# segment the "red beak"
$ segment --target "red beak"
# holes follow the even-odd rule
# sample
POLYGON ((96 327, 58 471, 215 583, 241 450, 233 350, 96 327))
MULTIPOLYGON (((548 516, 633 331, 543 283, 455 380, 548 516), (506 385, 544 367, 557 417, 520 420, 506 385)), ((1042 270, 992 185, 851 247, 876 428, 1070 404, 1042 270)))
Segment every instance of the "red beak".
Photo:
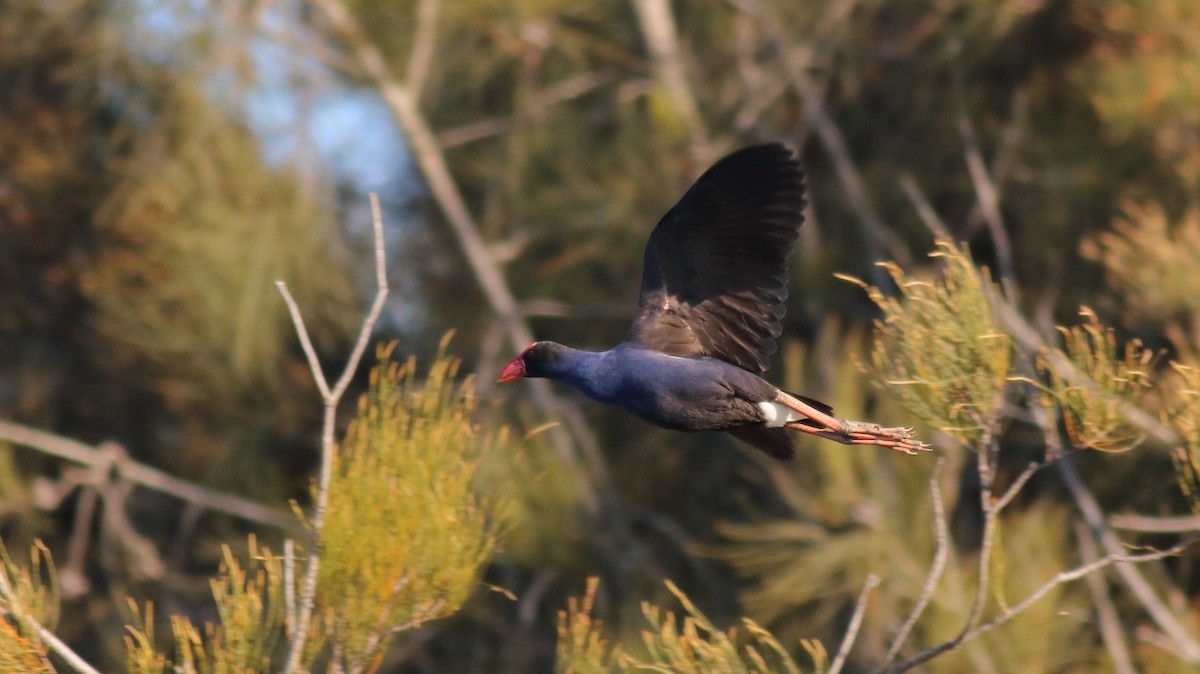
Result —
POLYGON ((525 363, 522 357, 518 356, 506 365, 501 372, 498 378, 498 382, 503 383, 514 381, 525 376, 526 372, 525 363))

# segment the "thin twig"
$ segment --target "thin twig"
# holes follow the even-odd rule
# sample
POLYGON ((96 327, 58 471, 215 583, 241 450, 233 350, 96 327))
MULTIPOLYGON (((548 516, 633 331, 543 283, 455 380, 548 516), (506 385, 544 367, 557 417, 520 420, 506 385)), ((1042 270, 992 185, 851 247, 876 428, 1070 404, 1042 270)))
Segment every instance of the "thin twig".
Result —
POLYGON ((639 27, 649 49, 656 77, 660 82, 688 130, 691 138, 691 155, 702 164, 706 164, 714 158, 710 137, 686 74, 684 60, 669 0, 633 0, 639 27))
POLYGON ((413 47, 410 55, 405 78, 414 99, 420 100, 426 79, 435 55, 437 31, 437 20, 439 12, 439 0, 419 0, 416 12, 416 24, 413 47))
MULTIPOLYGON (((1102 573, 1088 574, 1085 578, 1096 607, 1098 623, 1102 638, 1108 651, 1116 674, 1136 674, 1136 669, 1133 663, 1115 608, 1109 595, 1109 589, 1102 573)), ((1091 563, 1100 557, 1086 524, 1080 521, 1076 521, 1075 531, 1082 558, 1085 563, 1091 563)))
POLYGON ((857 637, 864 615, 870 592, 880 584, 880 577, 872 573, 868 575, 858 599, 851 619, 837 653, 828 670, 828 674, 839 674, 857 637))
MULTIPOLYGON (((1048 359, 1054 370, 1070 384, 1094 390, 1097 384, 1078 370, 1066 356, 1056 349, 1050 348, 1042 336, 1020 313, 1011 303, 1000 297, 993 296, 993 308, 997 320, 1007 333, 1016 339, 1017 343, 1028 353, 1041 354, 1048 359)), ((1158 420, 1156 416, 1136 406, 1123 401, 1116 401, 1118 410, 1132 425, 1145 432, 1161 444, 1173 446, 1180 444, 1180 438, 1176 432, 1158 420)), ((913 180, 905 190, 920 215, 936 215, 931 208, 923 208, 922 204, 929 204, 918 185, 913 180)), ((937 237, 946 230, 944 224, 937 226, 941 219, 927 220, 923 218, 925 223, 937 237)))
MULTIPOLYGON (((1192 663, 1200 663, 1200 645, 1192 634, 1180 622, 1138 570, 1130 564, 1120 563, 1115 567, 1118 574, 1152 619, 1169 639, 1175 642, 1184 659, 1192 663)), ((1058 463, 1059 472, 1091 531, 1110 556, 1123 552, 1124 545, 1106 525, 1103 513, 1094 497, 1083 483, 1069 459, 1065 455, 1058 463)))
POLYGON ((134 461, 123 450, 116 458, 96 447, 68 438, 8 421, 0 420, 0 439, 92 468, 107 466, 114 479, 120 478, 208 509, 266 525, 295 531, 296 521, 291 515, 243 498, 217 492, 170 475, 162 471, 134 461))
POLYGON ((987 224, 996 255, 999 279, 1007 297, 1015 302, 1019 298, 1011 243, 1000 211, 998 190, 985 162, 976 132, 968 111, 961 67, 956 65, 952 69, 951 79, 955 102, 956 123, 964 144, 964 153, 969 175, 975 190, 981 212, 987 224))
POLYGON ((65 597, 72 599, 86 594, 90 586, 85 567, 90 540, 90 536, 94 522, 95 508, 100 498, 96 485, 84 485, 80 491, 75 512, 71 535, 68 544, 66 563, 59 572, 60 584, 65 597))
POLYGON ((7 569, 0 568, 0 596, 8 606, 8 611, 18 618, 18 622, 33 629, 37 634, 37 638, 45 644, 75 670, 84 674, 99 674, 99 672, 85 661, 66 644, 40 623, 20 601, 13 589, 9 578, 7 569))
POLYGON ((166 570, 166 566, 161 557, 155 544, 137 531, 127 514, 126 504, 134 486, 126 481, 112 481, 101 486, 100 493, 104 504, 102 520, 103 531, 107 538, 125 550, 130 559, 129 565, 135 574, 143 578, 157 579, 162 577, 166 570))
POLYGON ((1002 510, 1010 504, 1012 500, 1016 497, 1027 481, 1039 470, 1047 465, 1045 462, 1031 462, 1013 482, 1001 497, 996 500, 993 507, 997 511, 1002 510))
POLYGON ((905 172, 900 174, 899 184, 916 211, 920 219, 933 234, 935 238, 949 242, 954 240, 943 220, 935 211, 916 181, 912 174, 905 172))
POLYGON ((377 195, 372 192, 369 196, 372 211, 377 289, 377 293, 359 332, 358 338, 347 361, 347 365, 331 392, 332 401, 335 406, 347 388, 368 345, 371 334, 381 312, 389 292, 386 269, 385 245, 383 236, 382 217, 377 195))
POLYGON ((979 553, 979 570, 977 591, 967 620, 959 635, 959 639, 976 627, 981 619, 986 599, 990 576, 991 551, 998 517, 1001 510, 995 507, 991 490, 996 466, 992 458, 994 452, 992 446, 996 444, 995 433, 995 422, 985 424, 985 430, 977 451, 977 468, 980 480, 980 505, 984 518, 984 525, 979 553))
MULTIPOLYGON (((434 197, 456 237, 479 284, 492 309, 504 322, 509 338, 515 349, 523 349, 533 341, 532 332, 520 315, 515 298, 477 228, 464 199, 450 171, 437 139, 407 87, 392 76, 379 50, 365 34, 342 0, 315 0, 317 5, 346 45, 352 50, 365 74, 375 85, 405 132, 413 154, 434 197)), ((595 437, 577 415, 565 415, 592 482, 583 485, 584 502, 594 512, 598 507, 596 485, 607 495, 611 483, 595 437)), ((559 401, 543 379, 529 382, 535 404, 548 416, 557 417, 568 404, 559 401)), ((572 466, 580 463, 570 438, 560 427, 550 429, 549 434, 561 458, 572 466)))
POLYGON ((1192 536, 1167 549, 1137 555, 1111 554, 1093 562, 1057 574, 1009 610, 982 624, 959 637, 952 638, 922 652, 913 657, 885 670, 887 674, 896 674, 907 671, 934 658, 943 653, 953 649, 960 644, 974 639, 1010 621, 1058 586, 1088 575, 1113 564, 1135 564, 1159 560, 1179 554, 1200 540, 1200 536, 1192 536))
POLYGON ((276 285, 284 300, 294 325, 314 379, 323 400, 328 400, 330 396, 330 390, 313 345, 309 336, 298 306, 283 280, 276 280, 276 285))
POLYGON ((1130 514, 1113 514, 1108 516, 1108 523, 1110 527, 1123 530, 1150 533, 1190 533, 1200 531, 1200 516, 1192 515, 1168 516, 1153 516, 1130 514))
MULTIPOLYGON (((609 72, 594 71, 579 74, 549 85, 532 95, 531 105, 539 109, 576 99, 601 87, 617 81, 617 74, 609 72)), ((437 132, 436 136, 439 147, 444 150, 509 132, 515 127, 516 123, 512 118, 505 118, 479 120, 437 132)))
POLYGON ((321 464, 311 526, 310 548, 303 582, 300 590, 298 612, 284 670, 285 674, 297 671, 314 609, 320 557, 319 553, 335 455, 334 433, 337 406, 359 364, 388 293, 382 219, 376 196, 371 194, 372 222, 374 234, 377 292, 374 302, 362 322, 356 343, 334 388, 330 390, 326 384, 301 315, 284 282, 276 281, 292 316, 297 335, 309 359, 312 374, 322 391, 324 407, 321 447, 321 464))
MULTIPOLYGON (((1046 409, 1041 405, 1035 404, 1030 406, 1036 422, 1043 430, 1048 454, 1060 457, 1057 463, 1060 474, 1091 531, 1111 556, 1125 551, 1124 543, 1106 526, 1106 519, 1097 501, 1081 480, 1065 451, 1066 445, 1057 426, 1049 421, 1046 409)), ((1118 564, 1115 569, 1125 584, 1142 605, 1155 623, 1175 645, 1174 651, 1183 659, 1193 663, 1200 662, 1200 645, 1182 625, 1138 570, 1130 564, 1118 564)))
MULTIPOLYGON (((797 94, 804 109, 807 123, 811 125, 832 163, 845 192, 848 204, 854 211, 864 230, 865 257, 869 260, 881 261, 884 249, 892 259, 903 265, 911 262, 911 256, 905 244, 886 226, 873 205, 864 181, 855 164, 843 135, 825 105, 823 90, 812 80, 807 71, 808 64, 786 47, 790 42, 780 29, 780 22, 762 5, 754 8, 750 15, 757 19, 779 54, 786 77, 797 94)), ((892 285, 885 271, 872 264, 869 271, 876 286, 886 288, 892 285)), ((807 49, 801 54, 812 54, 807 49)), ((739 6, 742 11, 749 9, 739 6)))
POLYGON ((284 614, 286 634, 290 636, 295 633, 295 627, 297 619, 297 612, 295 594, 296 585, 295 580, 295 541, 288 537, 284 542, 283 551, 284 614))
POLYGON ((929 482, 934 519, 936 548, 931 567, 922 588, 922 592, 910 613, 893 639, 882 664, 885 666, 894 660, 903 646, 915 624, 926 608, 934 593, 947 564, 950 550, 948 528, 945 515, 940 483, 945 464, 945 458, 939 458, 931 476, 929 482))

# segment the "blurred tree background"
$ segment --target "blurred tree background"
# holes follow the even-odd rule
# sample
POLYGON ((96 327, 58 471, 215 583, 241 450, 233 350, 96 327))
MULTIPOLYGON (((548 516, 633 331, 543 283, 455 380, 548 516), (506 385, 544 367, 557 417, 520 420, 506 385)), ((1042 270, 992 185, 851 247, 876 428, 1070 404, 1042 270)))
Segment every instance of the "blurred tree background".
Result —
MULTIPOLYGON (((465 371, 478 372, 479 423, 528 437, 482 470, 509 519, 484 579, 504 592, 477 591, 458 615, 403 634, 382 672, 552 672, 559 614, 594 575, 603 579, 588 601, 618 643, 640 642, 641 600, 675 602, 661 580, 670 578, 718 627, 750 615, 804 664, 799 638, 838 644, 868 573, 882 576, 848 667, 869 672, 920 592, 935 549, 928 480, 935 460, 805 441, 794 464, 777 465, 724 437, 671 434, 558 390, 493 387, 494 374, 527 335, 601 349, 623 339, 637 294, 642 246, 652 226, 697 174, 727 150, 778 139, 801 151, 810 199, 773 381, 832 404, 843 417, 916 422, 890 389, 870 386, 888 367, 870 357, 878 305, 840 272, 894 294, 898 280, 874 263, 891 259, 916 282, 945 265, 930 257, 936 233, 963 243, 1048 344, 1088 306, 1121 344, 1137 338, 1152 356, 1142 374, 1170 379, 1169 361, 1200 366, 1200 7, 1189 0, 935 0, 900 3, 872 0, 577 3, 558 0, 11 0, 0 5, 0 418, 91 444, 113 441, 135 459, 209 488, 275 507, 310 500, 321 405, 273 280, 285 279, 306 315, 321 358, 341 363, 372 284, 365 193, 381 193, 394 292, 374 339, 399 339, 399 352, 430 359, 450 328, 465 371)), ((208 578, 248 530, 276 551, 287 532, 141 488, 117 500, 124 517, 94 518, 95 496, 55 458, 0 443, 0 534, 11 551, 45 539, 64 577, 59 635, 105 672, 123 662, 123 624, 137 623, 125 596, 203 621, 212 611, 208 578)), ((1109 607, 1138 671, 1193 671, 1194 655, 1157 631, 1138 598, 1111 574, 1097 589, 1066 584, 1030 612, 967 647, 925 664, 929 671, 1126 671, 1102 627, 1109 607)), ((1132 451, 1078 455, 1081 478, 1106 515, 1146 515, 1126 540, 1159 546, 1197 525, 1177 480, 1175 444, 1152 438, 1132 451)), ((1002 519, 994 594, 1018 596, 1089 557, 1074 526, 1076 502, 1059 474, 1038 473, 1002 519)), ((955 546, 949 573, 906 653, 939 642, 964 623, 984 522, 971 442, 927 418, 922 430, 948 462, 942 481, 955 546)), ((1001 486, 1050 449, 1029 402, 1016 394, 997 437, 1001 486)), ((1188 557, 1153 563, 1145 575, 1192 639, 1200 639, 1200 568, 1188 557)), ((1186 429, 1199 426, 1164 393, 1136 401, 1186 429)))

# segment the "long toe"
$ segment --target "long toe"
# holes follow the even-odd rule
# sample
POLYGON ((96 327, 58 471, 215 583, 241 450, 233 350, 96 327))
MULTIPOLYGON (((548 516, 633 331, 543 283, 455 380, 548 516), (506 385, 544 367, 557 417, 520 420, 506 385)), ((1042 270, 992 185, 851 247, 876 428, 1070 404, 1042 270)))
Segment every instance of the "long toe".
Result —
POLYGON ((886 427, 869 422, 845 421, 846 434, 851 440, 853 444, 865 444, 876 445, 889 448, 909 454, 915 454, 922 451, 930 451, 932 446, 913 437, 914 429, 909 427, 886 427))
POLYGON ((856 434, 850 436, 849 444, 870 445, 884 447, 910 455, 915 455, 920 452, 932 451, 932 445, 915 439, 897 439, 856 434))

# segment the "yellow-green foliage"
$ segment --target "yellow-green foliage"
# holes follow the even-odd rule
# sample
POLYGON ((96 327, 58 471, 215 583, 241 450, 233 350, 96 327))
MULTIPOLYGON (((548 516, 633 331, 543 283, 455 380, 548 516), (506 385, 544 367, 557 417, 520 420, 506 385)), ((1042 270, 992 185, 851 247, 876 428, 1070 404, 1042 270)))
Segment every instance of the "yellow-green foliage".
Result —
POLYGON ((593 617, 593 611, 598 579, 594 577, 588 579, 586 591, 582 599, 574 597, 569 598, 567 610, 558 612, 558 635, 556 669, 560 674, 601 674, 610 671, 612 648, 604 633, 602 623, 593 617))
POLYGON ((283 278, 309 317, 308 328, 320 345, 345 337, 343 326, 354 324, 357 304, 354 287, 338 266, 339 241, 329 213, 313 195, 304 193, 296 177, 263 165, 260 145, 250 132, 221 118, 198 91, 181 85, 170 103, 179 109, 144 139, 138 154, 121 169, 124 185, 97 214, 112 242, 102 248, 97 263, 84 280, 84 290, 95 305, 94 324, 106 338, 127 346, 175 376, 170 391, 173 398, 192 398, 276 390, 282 384, 279 367, 289 345, 292 328, 272 280, 283 278))
MULTIPOLYGON (((1090 604, 1081 598, 1087 593, 1081 585, 1059 585, 1016 618, 979 639, 925 664, 925 671, 940 674, 981 671, 1028 672, 1103 671, 1094 660, 1093 645, 1096 636, 1090 604)), ((1078 559, 1073 550, 1066 511, 1058 507, 1041 505, 1021 513, 1011 513, 1004 518, 1004 535, 998 539, 993 559, 1003 563, 994 567, 983 620, 1005 613, 1061 570, 1077 565, 1078 559)), ((970 613, 978 580, 978 563, 976 557, 953 559, 905 652, 911 654, 954 635, 962 627, 970 613)))
POLYGON ((379 349, 379 364, 372 370, 369 393, 361 398, 358 413, 339 450, 330 491, 322 546, 318 598, 333 628, 333 637, 347 663, 363 663, 385 647, 391 632, 455 613, 476 585, 482 565, 488 560, 496 544, 495 502, 478 494, 473 485, 482 453, 502 439, 481 434, 470 421, 475 405, 469 380, 456 381, 458 361, 443 355, 434 362, 425 377, 418 379, 414 360, 399 364, 389 359, 394 345, 379 349))
POLYGON ((37 674, 53 672, 43 662, 40 650, 35 643, 21 633, 12 623, 7 620, 0 619, 0 672, 20 672, 24 674, 37 674))
MULTIPOLYGON (((568 610, 559 614, 556 671, 562 674, 594 674, 606 672, 654 671, 666 674, 767 674, 776 673, 799 674, 801 670, 789 653, 773 635, 750 619, 743 619, 748 640, 739 637, 736 628, 721 632, 671 581, 666 581, 667 588, 682 604, 686 613, 682 619, 649 603, 643 603, 642 612, 650 628, 642 633, 644 655, 635 656, 620 647, 610 648, 599 621, 592 617, 597 581, 590 578, 583 600, 570 600, 568 610)), ((825 668, 825 652, 820 643, 807 641, 802 643, 820 672, 825 668)))
POLYGON ((1131 316, 1140 320, 1167 323, 1168 333, 1184 352, 1200 350, 1200 335, 1197 331, 1196 316, 1200 316, 1200 274, 1196 274, 1196 264, 1200 257, 1200 209, 1193 208, 1177 223, 1171 223, 1163 207, 1158 204, 1140 204, 1131 202, 1124 205, 1124 217, 1114 224, 1114 231, 1100 233, 1086 240, 1082 247, 1083 254, 1103 264, 1110 281, 1126 294, 1125 308, 1131 316))
POLYGON ((546 425, 530 431, 511 452, 505 452, 501 460, 486 460, 481 478, 490 493, 495 493, 502 506, 499 514, 504 524, 504 557, 522 564, 567 567, 595 562, 589 556, 594 550, 587 541, 589 533, 586 527, 581 525, 581 486, 588 478, 581 473, 579 468, 562 460, 548 440, 546 425))
POLYGON ((1181 488, 1195 512, 1200 515, 1200 369, 1173 363, 1172 366, 1178 375, 1178 383, 1170 393, 1170 404, 1165 414, 1167 420, 1181 436, 1181 446, 1175 450, 1174 456, 1177 473, 1181 488))
POLYGON ((1190 0, 1138 0, 1087 3, 1090 40, 1085 57, 1074 76, 1088 96, 1111 138, 1122 140, 1144 135, 1151 142, 1156 155, 1173 164, 1180 177, 1194 188, 1200 175, 1200 155, 1190 140, 1196 127, 1196 91, 1200 90, 1200 50, 1196 49, 1197 28, 1200 24, 1200 5, 1190 0))
POLYGON ((170 621, 175 644, 173 664, 157 650, 153 628, 153 607, 148 602, 144 615, 130 602, 134 613, 142 624, 126 626, 130 634, 125 637, 127 669, 131 674, 160 674, 169 665, 176 671, 200 674, 258 674, 270 671, 271 655, 281 636, 284 621, 283 578, 281 561, 266 550, 259 551, 252 536, 249 543, 252 574, 239 563, 228 546, 223 546, 224 558, 219 575, 210 581, 219 621, 205 624, 202 632, 185 617, 176 615, 170 621))
POLYGON ((1080 313, 1088 320, 1082 325, 1071 328, 1058 328, 1063 337, 1064 349, 1058 353, 1062 362, 1071 364, 1076 373, 1085 377, 1086 382, 1079 384, 1071 383, 1060 370, 1055 359, 1043 360, 1050 382, 1050 393, 1062 408, 1064 422, 1074 445, 1112 451, 1123 451, 1140 444, 1146 435, 1127 422, 1125 414, 1120 410, 1123 404, 1139 404, 1151 385, 1146 370, 1152 354, 1135 341, 1127 342, 1123 350, 1119 349, 1113 331, 1100 324, 1093 312, 1085 307, 1080 313))
POLYGON ((900 289, 900 297, 890 296, 858 280, 843 277, 863 287, 885 315, 877 324, 881 335, 873 353, 874 370, 910 411, 934 426, 951 433, 968 443, 994 422, 1003 401, 1002 394, 1009 371, 1012 352, 1010 338, 997 327, 989 299, 997 291, 984 273, 977 269, 965 251, 941 240, 932 256, 944 259, 945 265, 939 278, 931 281, 909 279, 899 267, 890 263, 883 264, 900 289))
POLYGON ((29 565, 19 565, 10 556, 0 541, 0 557, 3 588, 0 592, 0 672, 43 672, 50 671, 41 661, 45 650, 37 630, 37 625, 53 631, 59 615, 59 591, 56 572, 48 549, 39 540, 31 546, 29 565))

